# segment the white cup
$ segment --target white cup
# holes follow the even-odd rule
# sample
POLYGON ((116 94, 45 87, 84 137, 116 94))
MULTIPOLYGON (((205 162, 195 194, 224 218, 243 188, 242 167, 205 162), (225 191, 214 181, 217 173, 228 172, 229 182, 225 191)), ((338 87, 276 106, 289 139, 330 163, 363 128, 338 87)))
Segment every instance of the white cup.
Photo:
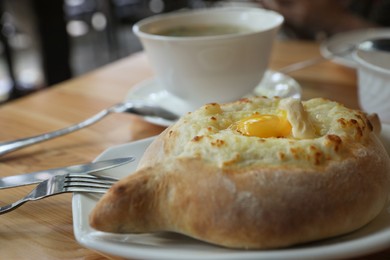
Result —
POLYGON ((156 79, 161 86, 171 94, 188 103, 190 107, 195 108, 210 102, 228 102, 236 100, 252 92, 261 80, 267 68, 275 36, 283 21, 283 17, 277 13, 259 8, 235 7, 225 7, 223 8, 216 8, 189 10, 153 16, 142 20, 134 25, 133 31, 140 39, 156 75, 156 79), (206 36, 173 36, 157 35, 161 31, 180 26, 193 26, 196 25, 223 25, 238 26, 246 29, 237 33, 206 36))
POLYGON ((363 49, 358 48, 354 53, 354 58, 358 65, 358 95, 361 108, 368 113, 377 113, 382 122, 386 123, 390 123, 390 53, 382 51, 366 51, 363 49))

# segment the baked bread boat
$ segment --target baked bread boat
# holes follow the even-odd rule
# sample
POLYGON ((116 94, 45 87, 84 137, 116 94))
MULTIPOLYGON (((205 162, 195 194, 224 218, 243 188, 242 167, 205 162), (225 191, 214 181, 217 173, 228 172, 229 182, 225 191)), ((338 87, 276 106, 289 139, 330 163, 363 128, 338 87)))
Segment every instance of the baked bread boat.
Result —
POLYGON ((123 233, 137 233, 163 231, 178 232, 203 241, 230 248, 260 249, 279 248, 340 235, 358 229, 372 220, 383 208, 388 198, 390 179, 390 160, 374 130, 379 128, 379 124, 359 111, 349 109, 338 103, 319 98, 301 102, 295 99, 269 99, 261 97, 254 97, 227 104, 208 104, 196 111, 186 115, 156 138, 146 151, 136 171, 114 185, 100 200, 90 215, 90 223, 93 228, 106 232, 123 233))

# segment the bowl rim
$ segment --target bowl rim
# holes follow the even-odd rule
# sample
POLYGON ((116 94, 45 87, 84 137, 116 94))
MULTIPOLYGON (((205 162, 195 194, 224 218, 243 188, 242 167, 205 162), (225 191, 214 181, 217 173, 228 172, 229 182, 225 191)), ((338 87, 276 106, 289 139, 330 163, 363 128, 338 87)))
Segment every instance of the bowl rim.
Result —
POLYGON ((390 69, 387 69, 374 64, 362 58, 359 54, 361 51, 357 49, 353 53, 353 57, 359 66, 358 68, 359 70, 359 67, 363 67, 366 69, 368 69, 379 73, 386 74, 390 75, 390 69))
POLYGON ((261 33, 274 30, 280 27, 284 21, 284 17, 280 14, 274 11, 256 7, 208 7, 210 8, 189 9, 176 11, 168 13, 164 13, 151 16, 143 19, 135 23, 132 28, 133 32, 140 38, 161 40, 168 41, 195 41, 214 40, 241 37, 245 35, 254 35, 258 33, 261 33), (275 18, 275 24, 267 28, 252 30, 248 32, 243 32, 232 34, 227 34, 207 36, 167 36, 154 34, 145 32, 141 30, 141 27, 145 25, 157 22, 162 18, 174 19, 176 17, 180 18, 189 15, 195 15, 204 13, 217 12, 226 12, 224 11, 237 12, 255 12, 263 14, 273 15, 275 18))

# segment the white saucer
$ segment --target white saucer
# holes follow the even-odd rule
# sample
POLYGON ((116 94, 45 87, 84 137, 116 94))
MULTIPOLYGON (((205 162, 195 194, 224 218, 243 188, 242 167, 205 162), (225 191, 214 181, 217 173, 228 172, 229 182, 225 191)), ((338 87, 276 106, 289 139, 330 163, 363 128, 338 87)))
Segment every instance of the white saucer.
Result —
POLYGON ((321 45, 320 49, 321 53, 324 57, 329 59, 339 64, 349 67, 354 68, 356 67, 356 63, 353 58, 352 53, 347 54, 343 55, 336 55, 339 53, 348 48, 352 45, 355 45, 368 39, 383 37, 390 37, 390 29, 386 28, 372 28, 370 29, 366 29, 354 30, 349 32, 345 32, 337 34, 331 37, 321 45))
MULTIPOLYGON (((183 100, 171 94, 162 88, 158 83, 156 79, 152 78, 141 82, 132 88, 128 93, 125 100, 144 100, 158 105, 180 116, 192 111, 193 109, 183 100)), ((259 85, 255 88, 254 92, 247 96, 254 95, 272 97, 276 96, 283 97, 288 97, 301 98, 301 90, 300 86, 293 78, 281 73, 269 70, 265 74, 263 79, 259 85)), ((168 126, 166 121, 154 118, 147 118, 146 120, 157 125, 168 126)))

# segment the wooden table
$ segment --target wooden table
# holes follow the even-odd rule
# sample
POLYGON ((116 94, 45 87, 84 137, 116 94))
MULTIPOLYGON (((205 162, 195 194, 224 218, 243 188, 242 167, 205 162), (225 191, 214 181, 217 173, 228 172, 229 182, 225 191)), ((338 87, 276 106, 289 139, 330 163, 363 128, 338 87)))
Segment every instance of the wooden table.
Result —
MULTIPOLYGON (((4 141, 38 134, 58 129, 80 121, 111 105, 121 101, 131 87, 153 75, 144 53, 138 53, 92 72, 29 96, 0 106, 0 140, 4 141)), ((0 259, 106 259, 102 255, 81 246, 74 240, 71 207, 71 194, 64 194, 36 202, 31 202, 12 212, 0 216, 0 259)), ((144 122, 135 116, 127 114, 115 114, 88 128, 63 137, 33 146, 8 154, 0 158, 0 176, 4 176, 88 162, 92 160, 103 151, 111 146, 128 142, 160 133, 164 128, 144 122)), ((358 108, 355 71, 331 62, 325 62, 290 74, 302 85, 304 99, 321 96, 333 99, 353 108, 358 108)), ((277 69, 292 63, 311 58, 320 55, 318 45, 310 42, 289 41, 275 43, 270 68, 277 69)), ((30 191, 32 187, 23 187, 14 189, 0 190, 0 204, 5 204, 18 199, 30 191)), ((372 256, 368 259, 390 258, 390 244, 388 250, 372 256)))

